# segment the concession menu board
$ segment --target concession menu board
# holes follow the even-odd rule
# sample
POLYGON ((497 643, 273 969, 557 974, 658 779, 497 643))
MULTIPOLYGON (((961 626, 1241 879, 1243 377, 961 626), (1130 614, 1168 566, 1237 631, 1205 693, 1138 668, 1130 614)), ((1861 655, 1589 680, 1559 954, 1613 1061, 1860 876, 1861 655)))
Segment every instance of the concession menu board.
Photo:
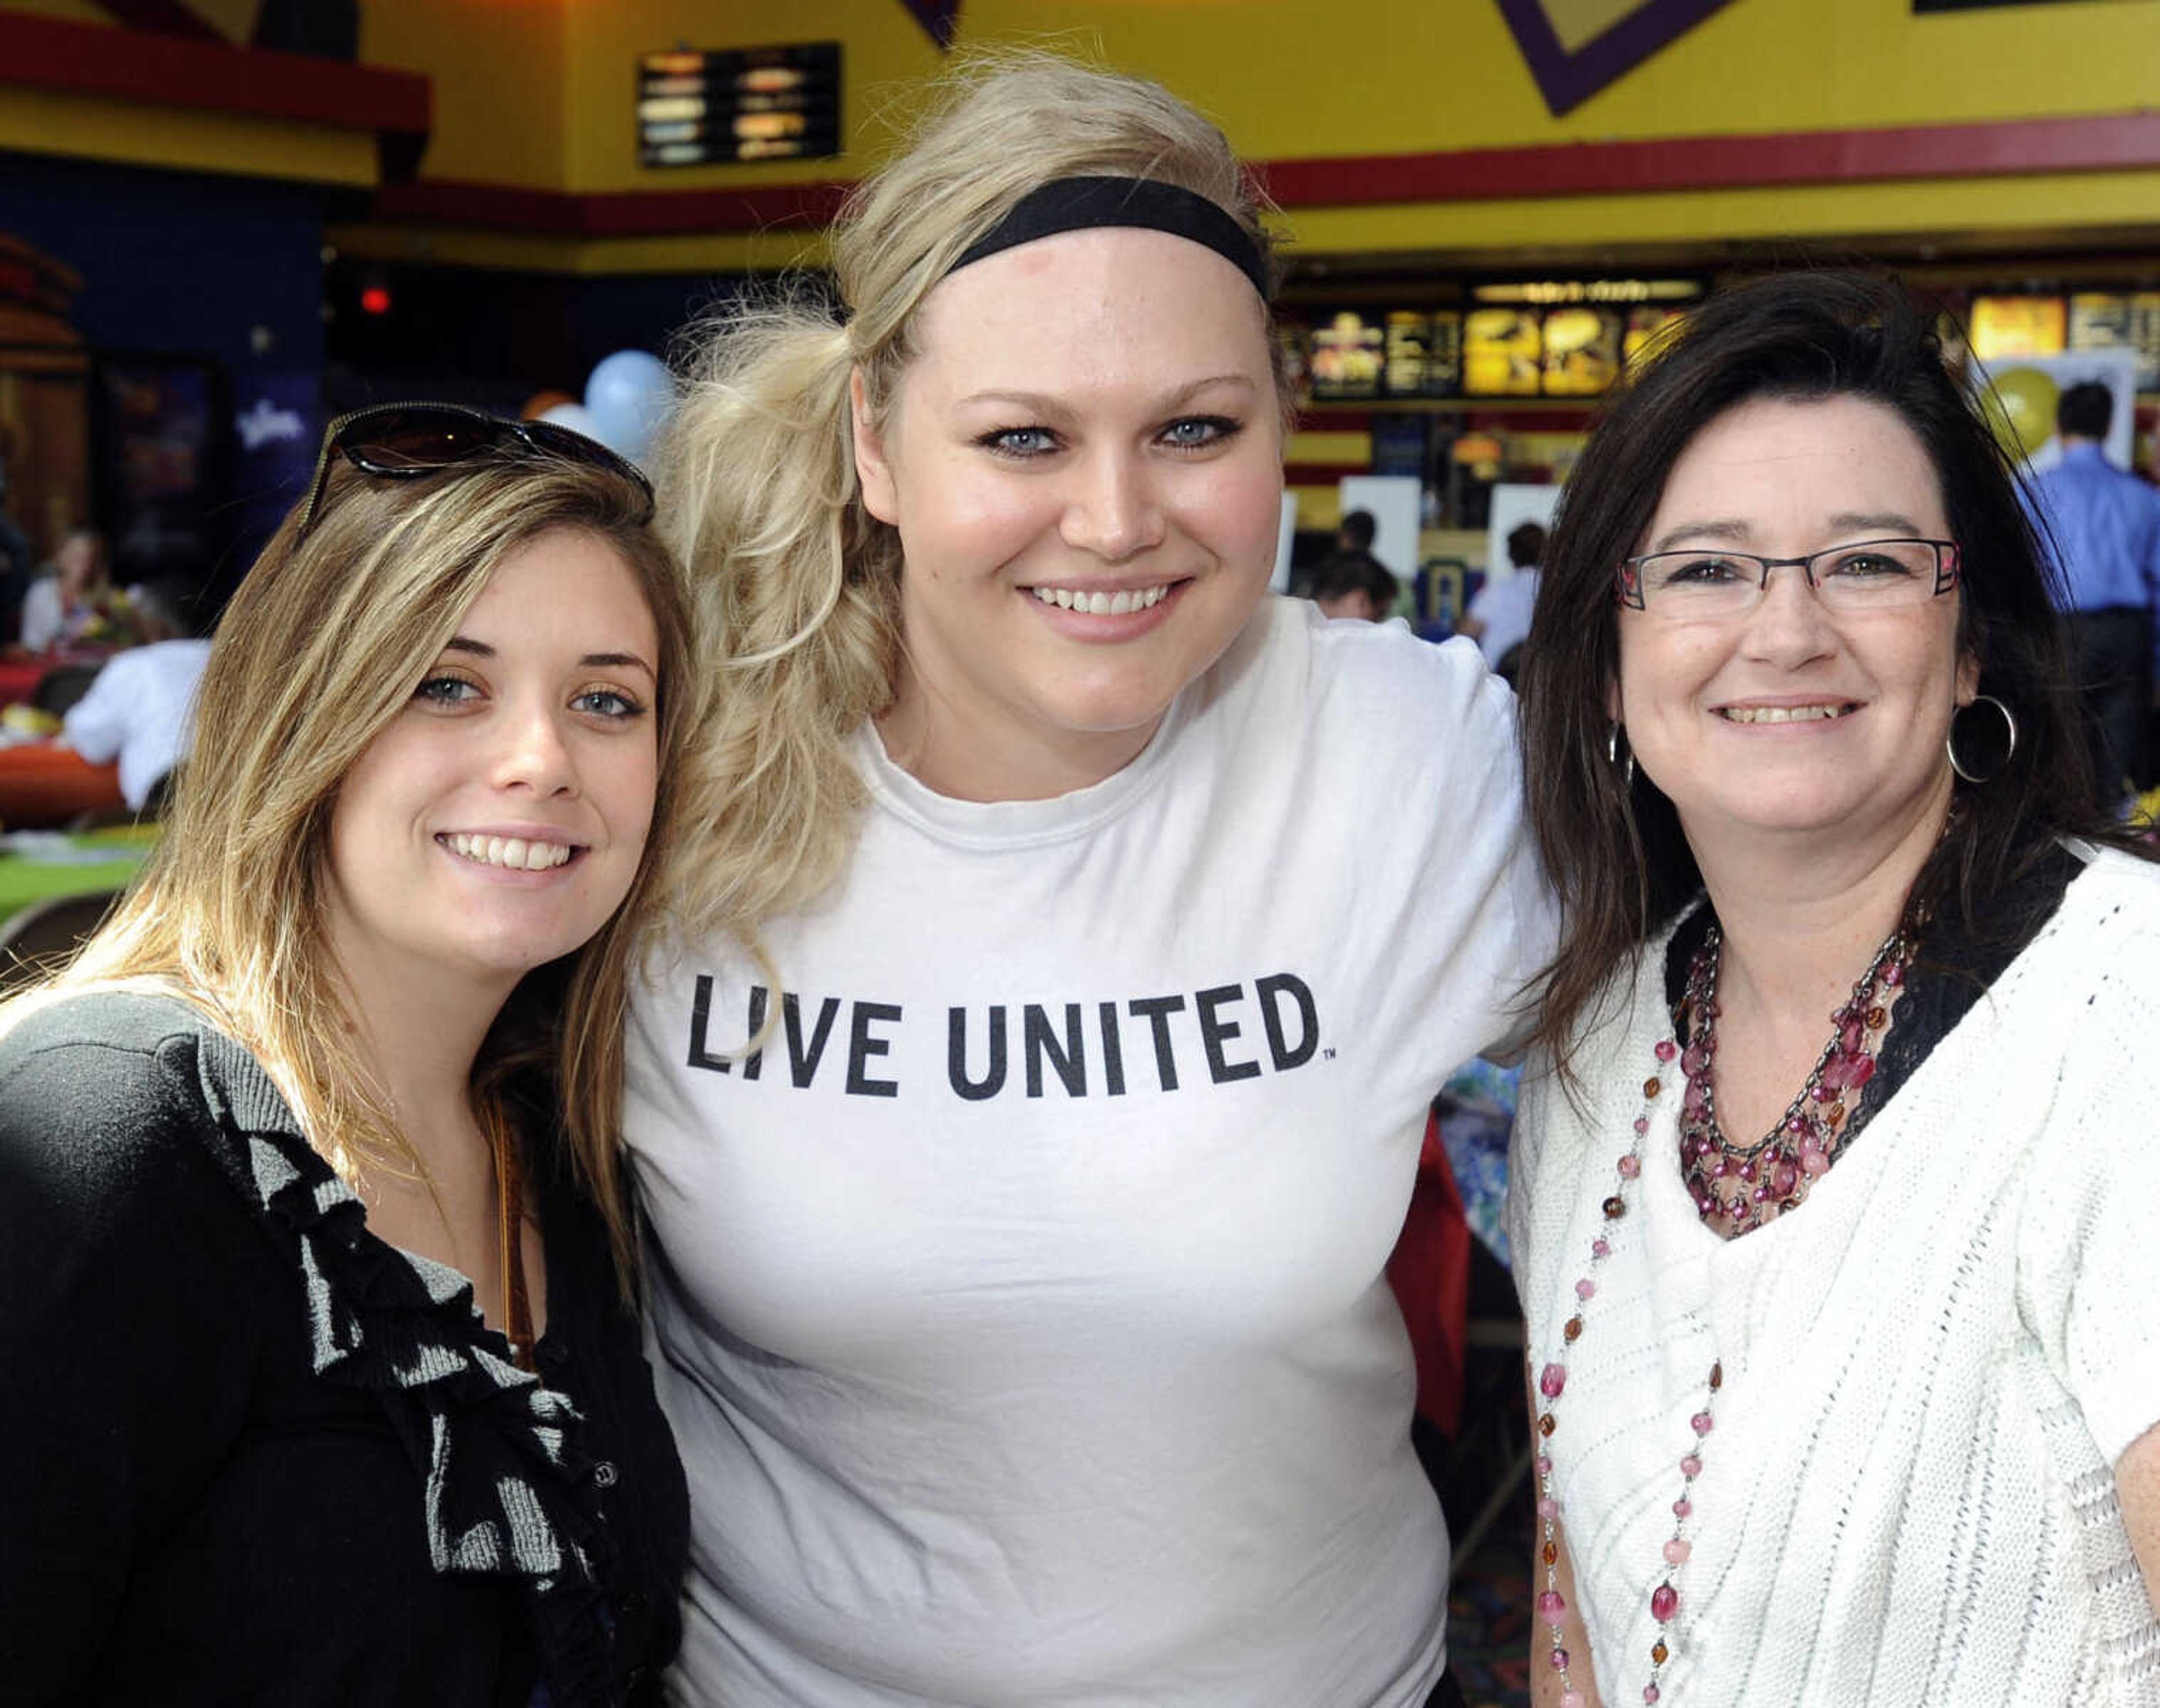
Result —
POLYGON ((1973 353, 1986 363, 2006 358, 2061 354, 2065 348, 2066 309, 2062 297, 1981 295, 1972 299, 1969 319, 1969 340, 1973 353))
POLYGON ((2122 347, 2135 351, 2137 360, 2136 387, 2140 392, 2160 392, 2160 292, 2078 293, 2069 298, 2067 344, 2072 352, 2122 347))
POLYGON ((1463 390, 1472 397, 1537 396, 1541 389, 1544 346, 1541 309, 1528 307, 1474 309, 1466 315, 1463 340, 1463 390))
POLYGON ((1569 400, 1596 398, 1617 382, 1626 362, 1663 330, 1680 319, 1705 292, 1700 279, 1602 278, 1496 281, 1453 288, 1458 306, 1412 303, 1332 306, 1290 314, 1282 324, 1291 373, 1301 380, 1301 397, 1321 402, 1541 397, 1569 400))
POLYGON ((1385 360, 1384 379, 1386 394, 1392 397, 1430 397, 1455 396, 1461 385, 1462 316, 1454 311, 1396 310, 1385 316, 1385 360))
POLYGON ((685 50, 647 54, 639 60, 637 114, 640 163, 647 167, 672 167, 834 156, 840 153, 841 44, 831 42, 706 52, 685 50))
POLYGON ((1622 363, 1624 323, 1622 313, 1614 309, 1577 305, 1547 309, 1544 321, 1543 389, 1545 395, 1558 397, 1594 397, 1602 394, 1617 378, 1622 363))
POLYGON ((1368 400, 1380 397, 1385 357, 1385 333, 1379 318, 1345 309, 1311 328, 1307 348, 1311 394, 1316 400, 1337 401, 1368 400))

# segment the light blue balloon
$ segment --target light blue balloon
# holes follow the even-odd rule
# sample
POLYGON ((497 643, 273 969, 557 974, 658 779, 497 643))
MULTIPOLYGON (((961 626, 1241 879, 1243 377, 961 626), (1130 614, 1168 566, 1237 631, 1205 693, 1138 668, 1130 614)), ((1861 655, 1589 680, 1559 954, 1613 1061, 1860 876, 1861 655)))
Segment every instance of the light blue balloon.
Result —
POLYGON ((606 356, 590 371, 584 394, 584 404, 596 430, 594 435, 632 462, 641 461, 675 399, 671 379, 663 363, 646 351, 626 349, 606 356))
POLYGON ((552 406, 537 418, 543 421, 563 427, 589 438, 598 439, 601 437, 591 413, 584 405, 573 402, 566 402, 552 406))

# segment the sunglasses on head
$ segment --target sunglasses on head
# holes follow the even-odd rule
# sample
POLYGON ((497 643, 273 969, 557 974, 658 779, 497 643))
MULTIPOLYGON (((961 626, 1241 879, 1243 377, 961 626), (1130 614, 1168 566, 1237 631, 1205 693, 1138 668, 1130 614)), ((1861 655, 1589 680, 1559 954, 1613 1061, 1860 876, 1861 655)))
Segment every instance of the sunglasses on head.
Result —
POLYGON ((340 455, 369 476, 392 479, 420 478, 474 464, 514 444, 532 454, 605 470, 634 484, 644 497, 644 520, 650 520, 654 507, 651 484, 636 467, 600 443, 548 421, 510 421, 460 405, 428 402, 374 405, 342 416, 330 423, 295 538, 304 537, 318 519, 335 458, 340 455))

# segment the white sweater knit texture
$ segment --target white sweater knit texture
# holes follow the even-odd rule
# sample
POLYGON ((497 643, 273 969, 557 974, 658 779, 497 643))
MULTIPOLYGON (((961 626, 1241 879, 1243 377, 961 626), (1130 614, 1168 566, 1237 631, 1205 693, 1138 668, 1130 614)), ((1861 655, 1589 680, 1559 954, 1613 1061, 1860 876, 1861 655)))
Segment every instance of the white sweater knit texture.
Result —
POLYGON ((2102 851, 2069 885, 2058 912, 1898 1090, 1798 1211, 1731 1243, 1704 1228, 1680 1176, 1675 1093, 1659 1096, 1623 1218, 1603 1218, 1659 1039, 1671 1036, 1660 938, 1613 987, 1577 1056, 1585 1108, 1576 1108, 1540 1061, 1527 1073, 1512 1160, 1509 1218, 1534 1368, 1561 1358, 1569 1373, 1550 1451, 1599 1690, 1607 1705, 1639 1701, 1659 1636, 1673 1648, 1661 1680, 1664 1706, 1875 1708, 2160 1705, 2160 1638, 2117 1503, 2112 1464, 2160 1415, 2160 867, 2102 851), (1685 1529, 1693 1555, 1676 1569, 1661 1557, 1714 1361, 1724 1372, 1685 1529), (1577 1342, 1562 1352, 1560 1334, 1600 1231, 1612 1241, 1577 1342), (1680 1599, 1670 1626, 1652 1619, 1650 1593, 1669 1579, 1680 1599))

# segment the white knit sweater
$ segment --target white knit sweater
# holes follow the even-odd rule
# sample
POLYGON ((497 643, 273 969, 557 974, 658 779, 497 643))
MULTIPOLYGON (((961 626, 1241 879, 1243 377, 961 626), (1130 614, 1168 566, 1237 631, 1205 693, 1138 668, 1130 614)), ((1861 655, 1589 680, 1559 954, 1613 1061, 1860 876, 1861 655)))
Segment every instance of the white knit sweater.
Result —
POLYGON ((1669 1036, 1662 942, 1653 943, 1579 1053, 1583 1109, 1536 1063, 1526 1079, 1511 1162, 1510 1226, 1534 1368, 1560 1357, 1568 1369, 1550 1451, 1599 1689, 1608 1705, 1638 1702, 1660 1634, 1673 1649, 1661 1680, 1664 1708, 2160 1705, 2160 1636, 2125 1530, 2111 1467, 2160 1414, 2160 868, 2101 852, 2069 885, 2059 911, 1882 1109, 1799 1210, 1729 1243, 1703 1227, 1679 1175, 1675 1094, 1660 1095, 1623 1218, 1602 1217, 1661 1037, 1669 1036), (1712 1362, 1724 1371, 1685 1531, 1693 1555, 1676 1569, 1661 1557, 1712 1362), (1560 1333, 1599 1232, 1611 1238, 1579 1341, 1562 1355, 1560 1333), (1669 1627, 1652 1620, 1650 1592, 1669 1576, 1681 1604, 1669 1627))

